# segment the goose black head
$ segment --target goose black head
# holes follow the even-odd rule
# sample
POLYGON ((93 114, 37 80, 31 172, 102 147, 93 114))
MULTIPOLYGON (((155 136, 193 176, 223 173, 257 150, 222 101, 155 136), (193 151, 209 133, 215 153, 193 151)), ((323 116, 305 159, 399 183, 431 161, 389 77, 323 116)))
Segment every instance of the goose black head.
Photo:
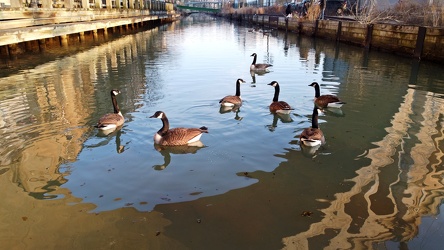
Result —
POLYGON ((274 87, 279 84, 278 83, 277 81, 273 81, 270 83, 266 85, 270 85, 270 86, 274 87))
POLYGON ((152 116, 149 117, 152 118, 156 118, 160 119, 164 117, 164 112, 160 111, 156 111, 152 116))

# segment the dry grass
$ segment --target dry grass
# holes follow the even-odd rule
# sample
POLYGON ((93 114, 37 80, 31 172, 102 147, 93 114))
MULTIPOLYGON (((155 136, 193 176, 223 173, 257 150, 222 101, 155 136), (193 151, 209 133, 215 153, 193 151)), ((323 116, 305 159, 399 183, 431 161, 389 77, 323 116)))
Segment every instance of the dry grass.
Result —
POLYGON ((310 6, 307 11, 307 15, 306 18, 311 21, 314 21, 318 19, 321 13, 320 5, 315 4, 310 6))
MULTIPOLYGON (((356 15, 354 17, 357 22, 369 24, 374 23, 388 22, 409 25, 440 27, 444 27, 444 4, 436 3, 429 5, 426 3, 410 3, 396 4, 393 8, 382 10, 378 10, 376 0, 365 0, 367 7, 362 10, 356 15)), ((233 9, 230 4, 221 9, 223 14, 257 14, 280 15, 285 15, 285 5, 276 5, 268 7, 246 7, 237 9, 233 9)), ((313 5, 308 8, 308 14, 303 18, 307 20, 313 21, 319 18, 321 11, 319 5, 313 5)))

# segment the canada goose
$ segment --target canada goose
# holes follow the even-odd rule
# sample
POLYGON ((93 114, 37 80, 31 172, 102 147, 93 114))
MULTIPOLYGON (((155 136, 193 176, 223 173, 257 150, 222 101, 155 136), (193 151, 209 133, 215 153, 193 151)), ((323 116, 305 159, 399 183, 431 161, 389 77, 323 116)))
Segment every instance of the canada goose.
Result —
POLYGON ((251 56, 255 57, 254 58, 252 64, 250 66, 250 71, 268 71, 268 67, 269 67, 273 66, 270 64, 260 63, 256 64, 257 56, 256 52, 255 54, 254 52, 251 56))
POLYGON ((110 113, 106 114, 100 118, 96 126, 99 130, 106 130, 115 129, 120 126, 124 124, 124 118, 121 113, 116 100, 116 96, 122 92, 118 91, 120 90, 114 89, 110 91, 112 102, 114 110, 114 113, 110 113))
POLYGON ((315 99, 314 101, 317 107, 321 109, 329 107, 334 108, 340 108, 346 102, 342 102, 337 96, 331 95, 320 95, 320 88, 318 82, 314 82, 307 86, 311 86, 315 88, 315 99))
POLYGON ((289 104, 284 101, 280 101, 278 100, 280 91, 280 87, 277 81, 272 81, 272 82, 267 85, 269 85, 275 88, 273 102, 270 104, 269 109, 271 113, 288 114, 293 110, 289 104))
POLYGON ((312 124, 311 128, 305 128, 301 134, 300 135, 300 141, 306 146, 313 147, 318 146, 322 144, 324 144, 325 140, 323 133, 319 127, 318 124, 318 108, 315 106, 313 110, 312 119, 312 124))
POLYGON ((169 129, 169 122, 167 117, 165 113, 161 111, 157 111, 156 113, 149 118, 157 118, 162 120, 163 125, 160 130, 156 132, 154 136, 154 140, 155 144, 158 144, 164 146, 172 146, 187 145, 191 146, 195 143, 199 141, 202 133, 208 133, 208 129, 206 127, 196 128, 177 128, 169 129))
POLYGON ((226 96, 219 101, 220 105, 228 107, 239 106, 242 104, 242 99, 240 93, 240 84, 245 82, 244 80, 239 78, 236 82, 236 93, 233 97, 233 95, 226 96))

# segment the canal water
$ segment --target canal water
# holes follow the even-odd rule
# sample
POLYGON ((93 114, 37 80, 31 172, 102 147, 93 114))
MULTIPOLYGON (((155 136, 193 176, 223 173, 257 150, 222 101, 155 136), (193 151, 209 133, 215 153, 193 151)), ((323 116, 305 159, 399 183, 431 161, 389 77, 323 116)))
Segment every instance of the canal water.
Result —
POLYGON ((107 42, 73 52, 49 52, 39 57, 2 62, 0 80, 0 240, 5 249, 321 249, 439 249, 444 243, 443 193, 444 189, 444 66, 324 40, 227 21, 203 15, 193 14, 177 22, 137 33, 118 37, 107 42), (307 85, 315 81, 320 84, 322 94, 337 94, 346 104, 340 109, 326 109, 319 117, 319 124, 326 137, 326 144, 316 149, 301 147, 298 135, 310 125, 315 90, 307 85), (201 137, 202 147, 158 148, 153 143, 153 136, 162 125, 161 120, 150 118, 158 110, 165 111, 172 127, 208 127, 209 132, 201 137), (112 111, 110 89, 120 89, 117 99, 125 120, 123 127, 107 136, 93 127, 102 115, 112 111), (268 108, 275 90, 268 85, 272 80, 280 83, 280 97, 295 109, 287 116, 271 115, 268 108), (240 88, 244 103, 238 110, 221 110, 218 102, 223 96, 235 94, 235 82, 239 77, 246 81, 240 88), (250 74, 251 53, 257 53, 259 62, 274 64, 268 74, 250 74))

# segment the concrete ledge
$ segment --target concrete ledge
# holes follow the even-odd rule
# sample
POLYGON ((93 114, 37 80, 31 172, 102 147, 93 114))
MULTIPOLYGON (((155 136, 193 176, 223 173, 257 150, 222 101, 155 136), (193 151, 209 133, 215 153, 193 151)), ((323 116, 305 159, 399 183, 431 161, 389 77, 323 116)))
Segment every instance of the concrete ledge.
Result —
POLYGON ((166 15, 162 16, 147 16, 127 18, 113 19, 89 22, 79 22, 64 24, 56 24, 50 25, 29 27, 16 29, 0 30, 0 46, 1 46, 29 41, 51 38, 66 35, 103 29, 126 25, 139 23, 147 21, 164 19, 169 17, 166 15))

